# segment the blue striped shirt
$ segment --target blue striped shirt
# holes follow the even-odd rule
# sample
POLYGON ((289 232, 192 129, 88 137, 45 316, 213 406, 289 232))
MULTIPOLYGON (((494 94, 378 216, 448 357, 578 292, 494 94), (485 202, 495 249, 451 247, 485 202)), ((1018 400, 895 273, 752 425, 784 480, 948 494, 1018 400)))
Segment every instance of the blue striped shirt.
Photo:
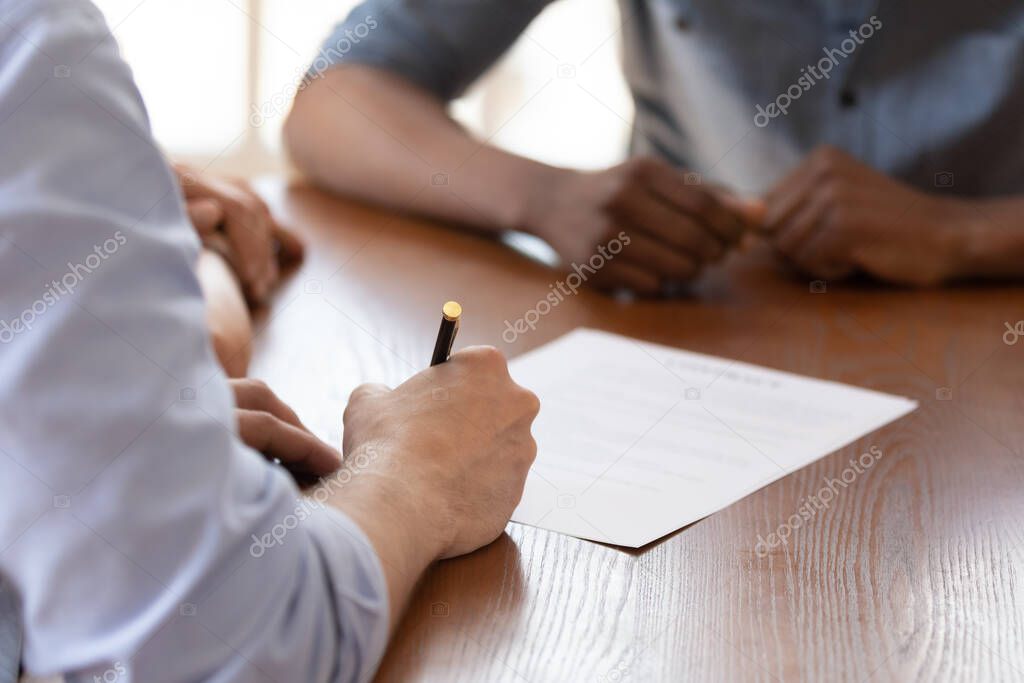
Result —
MULTIPOLYGON (((762 0, 753 3, 722 0, 620 0, 624 72, 636 106, 632 152, 659 156, 747 192, 760 192, 792 168, 811 148, 824 143, 844 149, 878 169, 915 186, 975 197, 1024 192, 1024 13, 1024 3, 1003 0, 969 3, 953 0, 908 0, 884 3, 875 0, 762 0)), ((367 0, 334 29, 312 66, 314 73, 337 64, 358 63, 390 70, 447 100, 459 94, 505 51, 550 0, 367 0)), ((558 45, 543 46, 558 54, 558 45)), ((595 66, 579 63, 577 71, 595 66)))

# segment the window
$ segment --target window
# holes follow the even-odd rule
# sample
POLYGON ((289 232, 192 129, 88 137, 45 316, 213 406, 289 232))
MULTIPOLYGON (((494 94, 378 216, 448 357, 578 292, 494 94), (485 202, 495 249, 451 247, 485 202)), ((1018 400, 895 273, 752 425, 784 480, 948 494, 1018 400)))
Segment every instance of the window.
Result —
MULTIPOLYGON (((280 146, 280 126, 288 110, 291 92, 331 27, 358 3, 354 0, 127 0, 96 0, 132 67, 148 107, 156 138, 173 157, 234 174, 251 175, 285 169, 280 146)), ((549 162, 588 168, 610 165, 623 156, 633 109, 618 66, 619 19, 613 0, 560 0, 547 9, 507 55, 474 89, 452 107, 454 115, 478 134, 507 149, 549 162)))

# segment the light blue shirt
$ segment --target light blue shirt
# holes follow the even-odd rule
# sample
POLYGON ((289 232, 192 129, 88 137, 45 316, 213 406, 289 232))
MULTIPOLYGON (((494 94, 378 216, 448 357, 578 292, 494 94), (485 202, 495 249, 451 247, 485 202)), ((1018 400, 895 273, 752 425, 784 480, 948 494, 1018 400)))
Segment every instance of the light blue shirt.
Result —
POLYGON ((388 605, 383 569, 368 539, 348 517, 304 501, 288 475, 239 442, 231 391, 212 353, 204 323, 204 305, 194 271, 199 244, 187 220, 176 180, 153 141, 142 101, 100 13, 85 0, 0 0, 0 482, 0 576, 20 602, 24 671, 33 675, 65 674, 70 681, 357 681, 371 677, 387 641, 388 605))
MULTIPOLYGON (((1024 193, 1024 3, 1017 0, 933 0, 926 2, 863 0, 619 0, 624 73, 636 106, 632 153, 655 155, 747 192, 760 192, 787 173, 816 145, 827 144, 842 148, 876 168, 921 189, 972 196, 1024 193)), ((333 30, 311 67, 314 74, 337 64, 358 63, 390 70, 446 100, 459 94, 502 55, 536 15, 553 0, 366 0, 333 30)), ((550 78, 580 77, 596 63, 562 64, 550 60, 550 78)), ((548 54, 565 54, 563 48, 546 41, 538 46, 548 54)), ((594 101, 596 116, 608 117, 606 108, 594 101)), ((597 36, 593 48, 612 49, 597 36)), ((538 97, 523 106, 543 106, 538 97)))

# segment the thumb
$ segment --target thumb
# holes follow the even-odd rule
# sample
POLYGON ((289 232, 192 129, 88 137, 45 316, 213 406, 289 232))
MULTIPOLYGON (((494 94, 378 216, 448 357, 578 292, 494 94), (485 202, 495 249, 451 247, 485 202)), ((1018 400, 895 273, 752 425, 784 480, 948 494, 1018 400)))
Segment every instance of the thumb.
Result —
POLYGON ((277 258, 279 263, 283 265, 288 265, 301 262, 303 258, 305 249, 302 241, 291 231, 279 225, 274 225, 273 235, 277 248, 277 258))

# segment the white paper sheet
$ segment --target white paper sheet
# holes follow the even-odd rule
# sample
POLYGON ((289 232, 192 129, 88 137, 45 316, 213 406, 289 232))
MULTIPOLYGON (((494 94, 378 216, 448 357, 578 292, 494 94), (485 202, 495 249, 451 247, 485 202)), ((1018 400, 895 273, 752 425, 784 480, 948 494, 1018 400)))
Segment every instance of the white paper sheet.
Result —
POLYGON ((579 329, 511 362, 513 379, 537 393, 543 406, 534 427, 539 452, 513 521, 592 540, 637 548, 725 507, 764 486, 832 452, 914 410, 918 403, 909 399, 707 355, 692 353, 593 330, 579 329))

